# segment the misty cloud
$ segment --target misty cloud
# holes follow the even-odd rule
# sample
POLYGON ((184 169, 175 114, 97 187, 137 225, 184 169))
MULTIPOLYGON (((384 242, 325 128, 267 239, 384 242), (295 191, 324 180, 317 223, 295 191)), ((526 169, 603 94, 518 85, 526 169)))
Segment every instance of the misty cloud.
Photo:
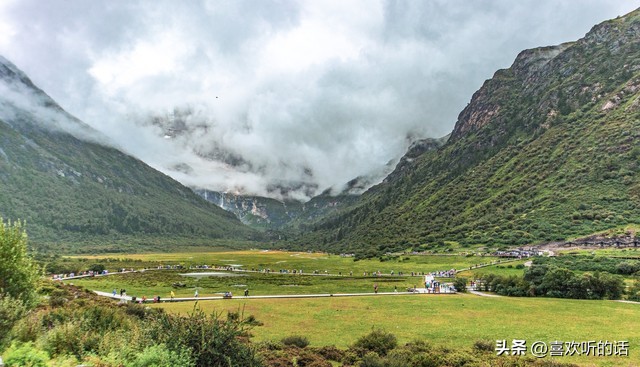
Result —
POLYGON ((20 130, 18 124, 34 124, 54 132, 64 132, 72 135, 79 139, 105 145, 117 145, 105 136, 67 113, 61 108, 45 93, 35 87, 26 75, 16 68, 11 62, 0 56, 0 120, 15 129, 20 130))
POLYGON ((303 199, 332 187, 337 190, 356 176, 373 176, 372 183, 381 180, 414 139, 447 135, 474 91, 499 68, 508 67, 520 50, 578 39, 597 23, 640 7, 639 1, 501 1, 479 2, 457 1, 217 1, 189 2, 159 1, 112 1, 108 2, 15 0, 0 6, 0 53, 10 59, 67 110, 112 139, 130 153, 188 185, 217 190, 303 199))

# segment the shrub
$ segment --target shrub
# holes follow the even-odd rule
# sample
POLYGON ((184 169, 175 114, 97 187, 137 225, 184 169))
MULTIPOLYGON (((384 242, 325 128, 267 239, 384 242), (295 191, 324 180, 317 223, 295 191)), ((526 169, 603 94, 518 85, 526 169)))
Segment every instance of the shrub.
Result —
POLYGON ((365 354, 357 366, 360 367, 383 367, 384 365, 383 361, 376 352, 367 352, 369 353, 365 354))
POLYGON ((308 338, 304 336, 297 335, 293 335, 284 338, 281 340, 282 344, 286 345, 287 346, 296 346, 300 348, 304 348, 308 346, 309 344, 308 338))
POLYGON ((476 362, 476 358, 464 351, 452 351, 447 353, 443 353, 441 357, 443 362, 439 365, 446 366, 469 366, 476 362))
POLYGON ((333 346, 326 346, 319 348, 316 349, 316 352, 325 358, 325 359, 338 362, 342 361, 345 355, 345 352, 339 349, 332 345, 333 346))
POLYGON ((49 360, 49 357, 46 352, 36 349, 33 344, 29 342, 30 343, 18 344, 12 344, 10 348, 5 352, 4 357, 5 357, 4 362, 7 367, 21 367, 25 366, 32 367, 46 367, 49 360))
POLYGON ((414 356, 411 361, 411 366, 420 367, 439 367, 444 365, 442 359, 439 355, 427 353, 421 353, 414 356))
POLYGON ((640 262, 636 261, 625 261, 618 264, 615 269, 617 274, 630 275, 638 271, 640 271, 640 262))
POLYGON ((44 322, 43 319, 46 312, 40 311, 36 312, 32 312, 28 314, 24 317, 15 323, 14 327, 11 332, 13 339, 22 342, 36 341, 38 337, 42 334, 43 330, 42 326, 44 322))
POLYGON ((261 357, 265 365, 271 367, 295 367, 291 358, 287 355, 281 351, 270 351, 266 353, 261 353, 261 357))
POLYGON ((190 354, 188 350, 183 349, 178 352, 169 350, 166 346, 161 344, 162 345, 154 345, 146 348, 141 352, 135 355, 130 364, 127 364, 127 367, 165 367, 182 366, 187 367, 194 366, 194 364, 190 357, 190 354))
POLYGON ((419 340, 417 339, 405 345, 405 349, 409 350, 413 353, 431 352, 430 351, 434 348, 432 344, 425 340, 419 340))
POLYGON ((240 338, 247 338, 248 326, 243 320, 228 319, 223 320, 216 314, 208 316, 200 309, 196 309, 187 316, 173 315, 162 313, 152 314, 150 317, 148 338, 164 344, 170 349, 176 351, 183 349, 190 349, 196 366, 208 367, 227 366, 234 365, 251 367, 260 365, 254 349, 242 342, 240 338))
POLYGON ((295 358, 296 362, 296 366, 301 367, 332 367, 332 364, 324 359, 321 355, 312 352, 308 350, 302 350, 298 349, 299 355, 295 358))
POLYGON ((0 216, 0 260, 0 299, 7 296, 21 300, 27 305, 34 306, 37 301, 37 291, 41 270, 34 261, 27 253, 27 235, 20 222, 10 223, 5 223, 0 216))
POLYGON ((79 358, 82 357, 83 346, 82 339, 83 334, 76 322, 70 322, 57 326, 49 331, 48 331, 44 338, 42 347, 52 356, 70 354, 79 358))
POLYGON ((89 307, 84 307, 77 317, 82 320, 82 325, 85 330, 91 330, 100 333, 104 333, 110 330, 121 329, 128 329, 129 325, 129 322, 119 309, 100 306, 87 306, 89 307))
POLYGON ((255 346, 260 350, 271 351, 279 350, 283 350, 283 345, 281 342, 269 340, 268 340, 259 343, 255 346))
POLYGON ((395 349, 389 352, 386 359, 385 367, 404 367, 413 365, 411 361, 415 354, 414 352, 409 350, 406 347, 401 349, 395 349))
POLYGON ((640 301, 640 279, 636 279, 634 284, 629 290, 628 299, 632 301, 640 301))
POLYGON ((124 305, 124 307, 125 313, 129 315, 134 316, 141 320, 145 319, 146 315, 147 317, 147 312, 144 306, 134 303, 128 303, 124 305))
POLYGON ((495 348, 494 349, 494 344, 492 341, 486 340, 478 340, 474 343, 473 348, 474 350, 484 352, 493 352, 495 348))
POLYGON ((68 300, 66 297, 66 292, 60 289, 53 289, 51 293, 49 299, 49 305, 52 307, 60 307, 64 305, 68 300))
POLYGON ((8 336, 8 331, 12 329, 16 322, 22 318, 28 309, 23 302, 8 296, 0 299, 0 330, 4 331, 0 333, 0 350, 2 350, 5 342, 7 342, 8 336))
MULTIPOLYGON (((78 367, 79 365, 83 365, 78 359, 72 356, 57 356, 54 361, 49 362, 48 367, 78 367)), ((95 366, 93 367, 97 367, 99 366, 95 366)))
POLYGON ((344 357, 342 358, 342 362, 344 366, 350 366, 355 365, 359 359, 359 356, 356 350, 351 349, 347 351, 346 350, 344 357))
POLYGON ((380 356, 385 356, 390 350, 394 349, 397 345, 397 340, 396 336, 392 334, 378 329, 374 329, 373 331, 366 335, 358 339, 353 346, 355 349, 359 349, 372 352, 376 352, 380 356))

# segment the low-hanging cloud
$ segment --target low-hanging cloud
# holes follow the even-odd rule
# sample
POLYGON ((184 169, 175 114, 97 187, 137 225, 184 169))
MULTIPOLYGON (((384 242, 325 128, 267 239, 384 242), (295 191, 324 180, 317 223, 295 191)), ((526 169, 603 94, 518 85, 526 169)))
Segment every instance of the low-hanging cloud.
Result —
POLYGON ((224 191, 304 199, 330 188, 338 189, 356 176, 371 176, 379 180, 414 139, 447 135, 473 92, 497 69, 507 67, 520 50, 575 40, 600 21, 623 14, 640 5, 639 1, 499 1, 479 2, 457 1, 213 1, 191 2, 157 1, 112 1, 108 2, 16 0, 0 6, 0 53, 11 59, 65 108, 118 143, 123 149, 188 185, 224 191))
POLYGON ((67 113, 61 108, 45 93, 33 85, 29 78, 4 57, 0 56, 0 121, 19 131, 24 127, 28 129, 33 125, 54 132, 61 132, 68 133, 81 140, 106 145, 118 145, 107 137, 67 113))

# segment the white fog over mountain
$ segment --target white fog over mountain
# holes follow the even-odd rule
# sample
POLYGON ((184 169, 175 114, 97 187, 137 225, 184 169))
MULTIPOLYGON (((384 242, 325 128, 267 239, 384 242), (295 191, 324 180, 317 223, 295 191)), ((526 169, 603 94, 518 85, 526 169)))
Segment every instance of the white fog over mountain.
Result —
POLYGON ((474 91, 499 68, 506 68, 522 49, 561 43, 582 37, 595 23, 622 15, 640 6, 640 1, 617 0, 551 1, 325 1, 114 1, 10 0, 0 3, 0 54, 13 62, 63 108, 97 130, 122 149, 189 186, 280 198, 307 199, 328 189, 339 192, 347 181, 359 176, 369 176, 371 184, 381 181, 414 140, 447 135, 474 91))

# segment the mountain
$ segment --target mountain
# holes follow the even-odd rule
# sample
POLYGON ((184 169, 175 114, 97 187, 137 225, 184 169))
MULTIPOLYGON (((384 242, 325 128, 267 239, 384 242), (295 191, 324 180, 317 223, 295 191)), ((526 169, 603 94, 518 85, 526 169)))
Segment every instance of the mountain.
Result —
POLYGON ((306 202, 291 200, 280 201, 272 198, 225 193, 201 189, 193 189, 197 194, 209 201, 234 214, 245 224, 253 228, 265 230, 286 230, 299 227, 309 222, 330 214, 354 202, 359 196, 346 192, 339 195, 332 195, 328 192, 319 195, 306 202))
POLYGON ((311 231, 291 241, 291 246, 308 246, 336 251, 353 251, 371 255, 410 248, 433 249, 450 241, 462 245, 517 245, 565 239, 640 222, 640 9, 627 15, 598 24, 581 40, 550 47, 542 47, 521 52, 510 68, 497 71, 473 96, 469 104, 460 114, 450 137, 444 146, 407 155, 384 182, 370 189, 354 204, 312 225, 311 231))
POLYGON ((26 220, 30 242, 43 251, 73 250, 78 251, 116 251, 143 246, 159 249, 174 245, 213 245, 230 244, 261 238, 259 234, 244 225, 231 214, 207 202, 179 183, 132 157, 104 144, 107 140, 87 125, 67 113, 40 89, 36 87, 26 75, 6 59, 0 57, 0 215, 5 219, 26 220))
MULTIPOLYGON (((224 209, 233 213, 245 224, 255 229, 273 231, 280 231, 280 236, 285 232, 310 229, 309 223, 313 223, 355 203, 363 192, 380 179, 375 175, 369 176, 360 176, 346 183, 340 192, 334 193, 332 189, 328 189, 306 201, 291 199, 279 200, 261 196, 226 193, 199 188, 192 188, 198 195, 224 209)), ((400 161, 396 167, 402 167, 409 164, 413 158, 425 151, 439 147, 447 140, 448 136, 440 139, 430 139, 418 140, 411 145, 406 155, 400 161)), ((389 172, 393 170, 392 161, 384 166, 382 172, 389 172)), ((283 186, 279 190, 282 195, 292 188, 283 186)))

